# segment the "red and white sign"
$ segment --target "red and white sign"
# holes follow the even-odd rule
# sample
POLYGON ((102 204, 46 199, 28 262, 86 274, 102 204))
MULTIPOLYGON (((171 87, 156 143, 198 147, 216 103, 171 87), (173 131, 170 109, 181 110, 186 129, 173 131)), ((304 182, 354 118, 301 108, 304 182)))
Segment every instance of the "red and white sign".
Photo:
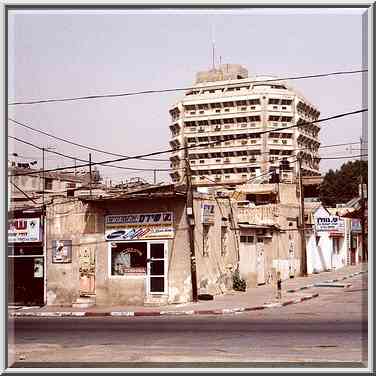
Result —
POLYGON ((159 213, 140 213, 120 215, 108 215, 105 219, 105 240, 147 240, 173 238, 174 236, 173 221, 173 212, 161 212, 159 213))
POLYGON ((42 236, 40 228, 40 218, 20 218, 16 219, 12 219, 8 221, 8 243, 31 242, 38 242, 42 241, 42 236))

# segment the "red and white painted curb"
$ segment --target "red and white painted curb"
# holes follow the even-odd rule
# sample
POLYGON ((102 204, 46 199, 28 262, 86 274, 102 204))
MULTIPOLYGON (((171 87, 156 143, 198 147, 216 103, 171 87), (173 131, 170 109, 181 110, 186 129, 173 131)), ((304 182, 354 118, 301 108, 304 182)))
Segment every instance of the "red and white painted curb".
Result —
MULTIPOLYGON (((350 274, 341 278, 334 279, 328 280, 321 282, 319 282, 312 284, 300 287, 301 288, 291 289, 287 290, 288 293, 293 293, 297 292, 314 287, 320 287, 319 285, 323 284, 327 284, 334 283, 348 279, 361 274, 367 273, 369 271, 365 270, 367 271, 361 271, 350 274)), ((335 287, 343 287, 347 288, 351 286, 351 284, 346 284, 342 286, 338 286, 332 285, 335 287)))
POLYGON ((125 317, 148 316, 171 316, 194 315, 215 315, 232 314, 244 312, 256 311, 271 308, 283 307, 287 305, 300 303, 314 298, 320 295, 317 293, 310 295, 304 296, 297 299, 283 302, 266 303, 260 306, 248 307, 230 308, 206 310, 199 310, 177 311, 172 310, 160 311, 157 310, 153 311, 108 311, 104 312, 86 311, 58 312, 10 312, 9 317, 125 317))

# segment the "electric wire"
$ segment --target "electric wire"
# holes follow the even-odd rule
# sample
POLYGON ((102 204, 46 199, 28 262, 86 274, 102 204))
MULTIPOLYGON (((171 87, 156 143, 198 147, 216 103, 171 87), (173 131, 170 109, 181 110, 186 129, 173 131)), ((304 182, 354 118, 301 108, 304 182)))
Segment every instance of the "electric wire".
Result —
MULTIPOLYGON (((148 168, 150 169, 144 168, 138 168, 128 167, 118 166, 107 164, 105 166, 124 170, 139 171, 151 171, 149 172, 156 171, 170 171, 170 169, 164 169, 148 168)), ((44 150, 47 152, 59 155, 66 158, 88 163, 90 161, 82 159, 78 157, 64 154, 53 150, 45 149, 44 150)), ((7 136, 19 142, 24 143, 28 145, 36 148, 40 150, 43 150, 43 148, 41 147, 26 141, 13 136, 7 136)), ((78 168, 81 166, 74 166, 71 168, 78 168)), ((92 161, 91 165, 95 165, 97 163, 93 162, 92 161)), ((86 166, 90 166, 90 162, 89 164, 86 166)))
MULTIPOLYGON (((22 123, 11 118, 8 118, 8 120, 15 124, 34 131, 47 136, 58 140, 75 146, 83 148, 87 150, 90 150, 113 156, 120 157, 128 157, 128 156, 116 153, 109 152, 101 149, 85 145, 59 137, 38 129, 30 126, 24 123, 22 123)), ((150 158, 152 159, 146 159, 144 160, 157 161, 170 161, 167 159, 156 159, 150 158)), ((145 158, 140 158, 141 160, 145 158)))
POLYGON ((19 187, 14 183, 11 181, 9 182, 19 191, 24 195, 30 200, 37 205, 39 204, 25 192, 19 187))
POLYGON ((368 154, 363 154, 359 155, 355 155, 343 156, 331 157, 321 158, 321 160, 325 160, 340 159, 354 158, 363 157, 368 157, 368 154))
MULTIPOLYGON (((131 159, 139 159, 145 157, 164 154, 201 147, 206 147, 212 145, 216 145, 229 140, 220 140, 216 141, 203 143, 193 145, 185 146, 178 148, 170 149, 143 154, 138 155, 129 157, 125 157, 111 160, 106 160, 101 162, 97 162, 91 163, 92 166, 97 165, 105 165, 111 163, 119 162, 131 159)), ((363 109, 335 115, 329 117, 308 122, 305 122, 281 128, 280 130, 286 129, 290 129, 296 127, 301 127, 315 123, 319 123, 352 115, 362 113, 368 111, 367 107, 366 109, 363 109)), ((86 167, 90 166, 90 164, 84 164, 82 165, 58 168, 46 170, 44 172, 60 171, 68 169, 86 167)), ((275 131, 274 129, 251 133, 252 134, 265 134, 270 133, 275 131)), ((15 174, 9 176, 15 176, 35 174, 42 172, 40 171, 36 171, 23 174, 15 174)), ((242 139, 249 138, 249 134, 245 134, 244 137, 237 137, 237 140, 242 139)))
MULTIPOLYGON (((58 102, 66 102, 95 99, 123 97, 139 95, 161 93, 192 90, 202 88, 198 86, 191 86, 189 87, 174 88, 166 89, 137 91, 113 94, 93 95, 82 96, 74 97, 60 98, 44 99, 25 101, 12 102, 8 104, 9 106, 24 105, 28 105, 58 102)), ((259 84, 271 82, 286 81, 315 78, 361 73, 365 73, 369 71, 365 69, 363 70, 341 71, 318 74, 294 76, 261 80, 252 80, 241 82, 245 84, 253 84, 257 83, 259 84)), ((205 86, 205 90, 214 87, 220 86, 214 84, 209 86, 205 86)), ((231 83, 226 85, 231 87, 231 83)))

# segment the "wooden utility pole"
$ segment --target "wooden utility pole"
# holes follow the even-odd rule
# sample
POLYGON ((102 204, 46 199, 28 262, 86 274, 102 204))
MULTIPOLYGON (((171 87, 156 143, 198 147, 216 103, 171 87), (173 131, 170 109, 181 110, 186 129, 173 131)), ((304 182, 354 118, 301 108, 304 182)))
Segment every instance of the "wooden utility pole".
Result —
POLYGON ((91 153, 89 153, 89 167, 90 181, 89 185, 90 187, 90 198, 92 195, 92 172, 91 157, 91 153))
POLYGON ((186 216, 188 225, 189 233, 190 254, 191 274, 192 292, 192 296, 193 302, 197 302, 198 300, 197 280, 196 261, 195 255, 194 232, 194 228, 195 224, 193 202, 193 193, 191 179, 191 173, 188 156, 187 155, 185 160, 186 164, 186 184, 187 188, 186 193, 187 200, 186 201, 186 216))
POLYGON ((45 202, 45 149, 46 148, 42 147, 42 184, 43 206, 44 208, 45 202))
POLYGON ((154 184, 156 184, 157 180, 156 175, 156 170, 153 171, 154 180, 154 184))
POLYGON ((305 229, 305 225, 304 202, 304 195, 302 179, 302 170, 301 166, 302 162, 302 155, 303 154, 299 153, 297 158, 298 164, 299 187, 300 197, 300 223, 301 241, 302 257, 301 268, 301 272, 303 276, 307 276, 307 255, 306 250, 305 229))
MULTIPOLYGON (((363 184, 362 163, 362 157, 360 157, 360 190, 361 212, 361 231, 362 251, 363 261, 369 260, 368 259, 368 255, 366 247, 365 234, 365 204, 364 191, 363 184)), ((360 138, 360 147, 361 153, 359 154, 362 154, 363 146, 362 138, 360 138)))

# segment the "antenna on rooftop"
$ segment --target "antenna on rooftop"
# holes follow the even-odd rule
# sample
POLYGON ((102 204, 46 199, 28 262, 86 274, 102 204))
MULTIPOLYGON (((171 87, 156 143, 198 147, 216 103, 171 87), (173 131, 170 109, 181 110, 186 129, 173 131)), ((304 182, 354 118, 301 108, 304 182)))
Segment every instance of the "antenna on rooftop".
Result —
POLYGON ((215 46, 214 29, 214 25, 212 22, 212 68, 214 71, 215 67, 215 46))

